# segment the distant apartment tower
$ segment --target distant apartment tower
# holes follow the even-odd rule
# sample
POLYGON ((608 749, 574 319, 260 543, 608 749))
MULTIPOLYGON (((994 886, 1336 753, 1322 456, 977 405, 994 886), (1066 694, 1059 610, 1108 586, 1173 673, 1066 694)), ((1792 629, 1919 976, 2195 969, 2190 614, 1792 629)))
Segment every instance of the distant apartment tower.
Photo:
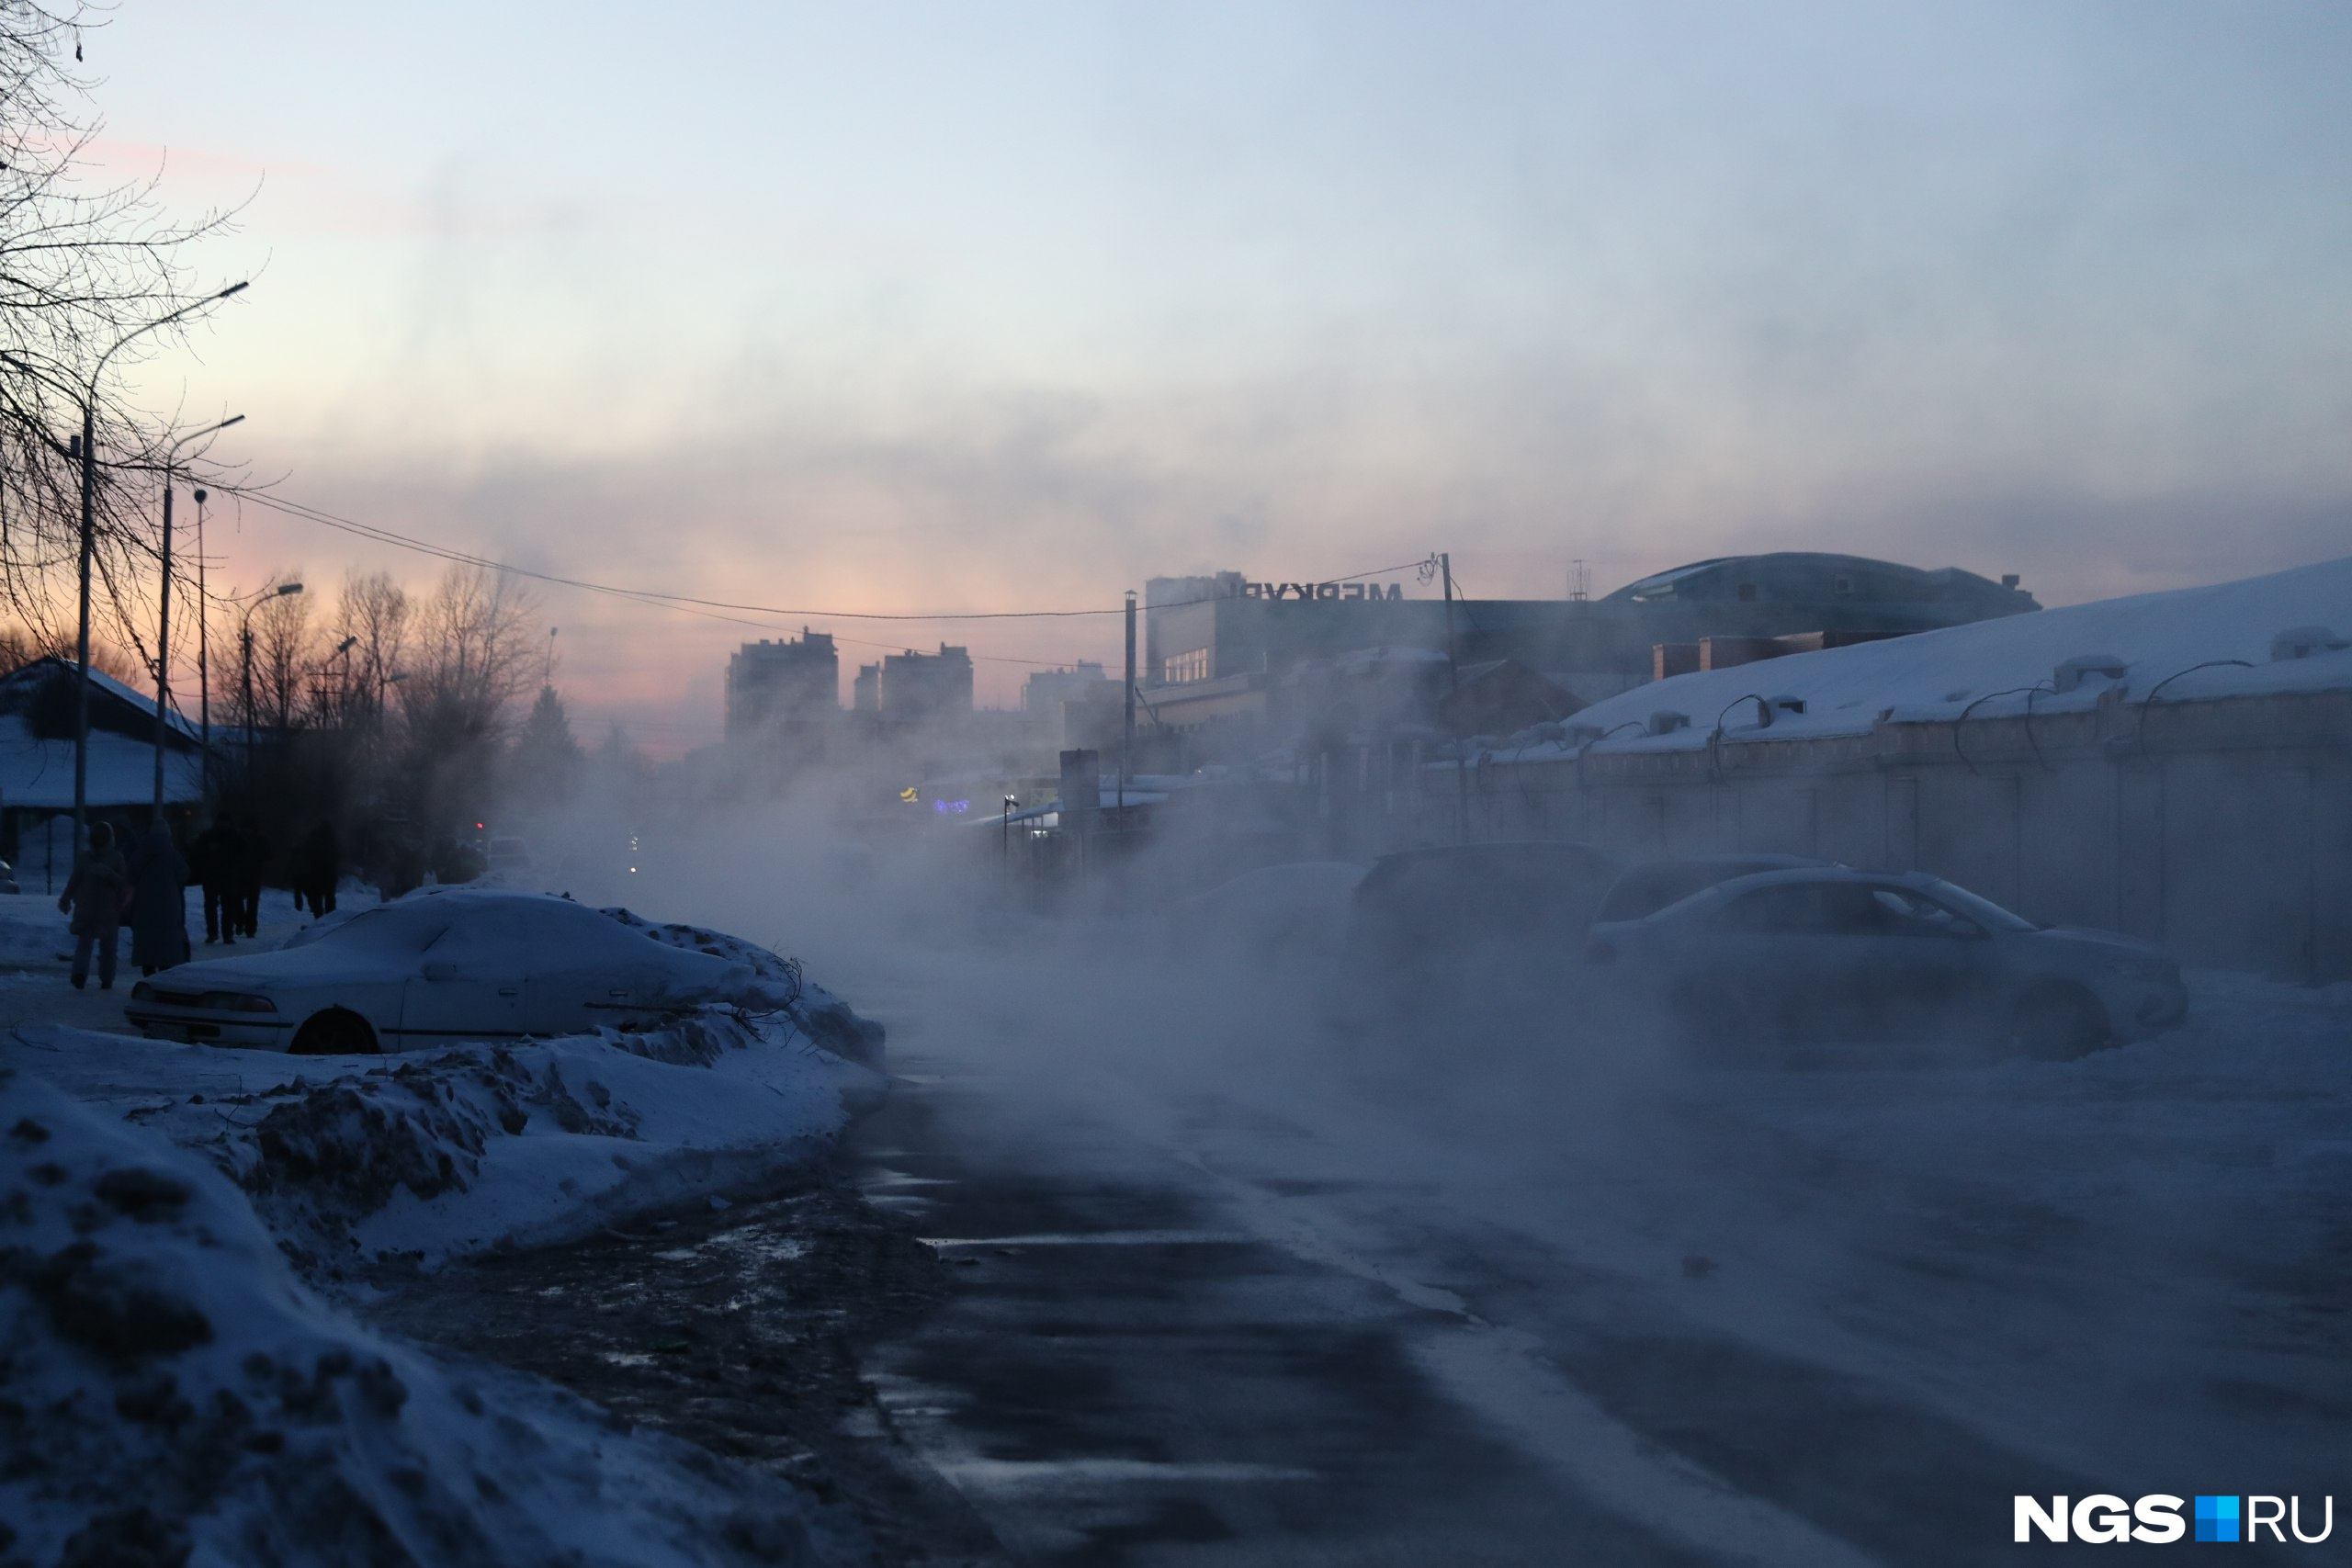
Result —
POLYGON ((1061 703, 1084 699, 1090 689, 1107 682, 1105 668, 1099 662, 1080 660, 1072 667, 1035 671, 1025 679, 1021 695, 1023 711, 1048 716, 1057 716, 1061 703))
POLYGON ((880 709, 880 680, 882 665, 877 663, 860 665, 853 681, 853 712, 862 714, 878 714, 880 709))
POLYGON ((838 711, 838 659, 832 636, 805 630, 799 637, 782 641, 763 640, 742 645, 730 659, 727 671, 725 732, 729 739, 752 738, 820 720, 838 711))
POLYGON ((885 657, 879 669, 876 694, 878 710, 890 722, 913 722, 934 716, 970 714, 973 708, 973 667, 967 649, 942 644, 936 654, 910 651, 885 657))

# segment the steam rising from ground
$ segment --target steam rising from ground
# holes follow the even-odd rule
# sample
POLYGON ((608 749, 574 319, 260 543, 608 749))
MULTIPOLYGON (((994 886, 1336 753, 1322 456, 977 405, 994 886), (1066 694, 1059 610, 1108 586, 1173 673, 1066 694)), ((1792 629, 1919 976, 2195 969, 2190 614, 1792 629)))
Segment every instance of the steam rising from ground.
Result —
POLYGON ((577 897, 729 929, 796 955, 890 1027, 894 1066, 986 1079, 985 1103, 1041 1157, 1101 1160, 1105 1126, 1140 1168, 1258 1170, 1382 1197, 1326 1202, 1321 1221, 1384 1235, 1405 1269, 1476 1298, 1480 1268, 1552 1282, 1536 1294, 1559 1337, 1612 1316, 1670 1335, 1742 1342, 1867 1381, 1891 1402, 1938 1412, 2055 1473, 2106 1475, 2123 1490, 2203 1485, 2186 1467, 2226 1446, 2275 1490, 2325 1491, 2308 1472, 2351 1392, 2341 1325, 2324 1308, 2340 1281, 2352 1150, 2338 1132, 2352 1098, 2343 1046, 2352 998, 2200 975, 2190 1024, 2165 1038, 2069 1062, 1883 1066, 1852 1055, 1801 1070, 1693 1067, 1645 1012, 1568 960, 1476 964, 1436 1006, 1399 1010, 1362 990, 1330 954, 1184 940, 1164 919, 1170 892, 1208 877, 1216 845, 1176 842, 1049 893, 1007 872, 996 834, 927 821, 898 832, 832 780, 781 801, 598 807, 541 830, 540 855, 566 862, 577 897))

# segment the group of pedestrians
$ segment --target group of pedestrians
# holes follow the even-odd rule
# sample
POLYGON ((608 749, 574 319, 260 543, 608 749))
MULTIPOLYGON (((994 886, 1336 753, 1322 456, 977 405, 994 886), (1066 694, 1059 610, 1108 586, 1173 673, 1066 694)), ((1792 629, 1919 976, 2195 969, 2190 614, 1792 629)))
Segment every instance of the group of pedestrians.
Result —
POLYGON ((192 874, 203 890, 206 944, 233 945, 239 934, 250 938, 256 934, 264 874, 270 850, 257 819, 250 815, 236 817, 224 814, 199 834, 191 845, 192 874))
MULTIPOLYGON (((221 816, 195 839, 184 859, 166 823, 159 820, 122 848, 110 823, 95 821, 59 902, 74 940, 70 980, 76 989, 85 987, 95 955, 101 989, 112 989, 121 929, 129 927, 132 937, 131 961, 146 976, 189 959, 185 893, 191 881, 202 886, 207 944, 233 945, 240 933, 250 939, 257 934, 260 897, 270 849, 256 818, 221 816)), ((340 863, 339 846, 332 824, 322 822, 302 840, 292 869, 299 903, 319 916, 334 910, 340 863)))
POLYGON ((145 976, 187 961, 189 955, 184 911, 188 866, 175 844, 168 824, 159 820, 131 842, 127 853, 117 847, 112 826, 102 821, 91 825, 88 847, 79 856, 58 907, 71 915, 69 929, 74 940, 70 980, 76 989, 85 987, 95 953, 100 988, 110 990, 116 975, 120 930, 127 925, 132 932, 132 961, 145 976))

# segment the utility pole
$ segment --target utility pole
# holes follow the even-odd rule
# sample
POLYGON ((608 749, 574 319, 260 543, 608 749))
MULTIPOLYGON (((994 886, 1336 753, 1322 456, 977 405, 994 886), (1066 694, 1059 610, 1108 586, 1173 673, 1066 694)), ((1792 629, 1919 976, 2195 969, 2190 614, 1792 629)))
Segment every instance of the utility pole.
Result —
POLYGON ((164 810, 170 693, 169 677, 169 610, 172 588, 172 538, 174 498, 171 471, 166 466, 162 507, 161 563, 158 637, 156 655, 157 681, 153 792, 153 820, 162 822, 164 810))
POLYGON ((206 491, 198 487, 191 492, 197 507, 197 557, 201 749, 199 762, 201 809, 209 813, 211 807, 209 771, 211 739, 209 709, 209 604, 206 588, 206 565, 204 558, 204 506, 209 498, 206 491))
POLYGON ((80 459, 80 515, 75 746, 74 787, 75 846, 77 853, 86 841, 88 720, 90 681, 90 609, 95 525, 95 390, 83 403, 83 430, 71 449, 80 459))
MULTIPOLYGON (((169 701, 169 610, 172 584, 172 542, 174 499, 174 473, 179 450, 188 444, 243 422, 244 415, 237 414, 180 438, 170 446, 164 464, 162 513, 161 588, 157 658, 157 704, 154 742, 153 814, 159 821, 164 811, 169 701)), ((200 490, 194 492, 198 507, 199 618, 201 623, 202 579, 201 507, 206 494, 200 490)))
POLYGON ((252 671, 253 643, 249 614, 241 624, 240 636, 244 738, 245 787, 249 795, 252 791, 254 761, 254 733, 256 721, 254 700, 252 671))
POLYGON ((1123 738, 1121 755, 1118 801, 1122 831, 1125 829, 1125 800, 1130 772, 1136 724, 1137 601, 1133 590, 1126 592, 1125 604, 1125 681, 1123 738))
MULTIPOLYGON (((1453 591, 1450 564, 1450 552, 1442 552, 1439 558, 1442 578, 1450 694, 1459 698, 1459 666, 1454 626, 1453 591)), ((1457 842, 1467 843, 1469 837, 1468 797, 1466 777, 1466 750, 1465 747, 1457 753, 1457 842)), ((1461 747, 1468 737, 1456 737, 1457 747, 1461 747)), ((1459 722, 1460 709, 1457 701, 1456 717, 1459 722)))

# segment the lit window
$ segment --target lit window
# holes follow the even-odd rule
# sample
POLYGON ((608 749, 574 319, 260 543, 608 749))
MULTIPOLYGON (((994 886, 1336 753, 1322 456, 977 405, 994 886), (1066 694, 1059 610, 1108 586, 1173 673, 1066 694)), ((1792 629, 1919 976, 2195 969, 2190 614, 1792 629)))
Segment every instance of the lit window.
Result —
POLYGON ((1178 684, 1207 680, 1210 675, 1210 650, 1204 647, 1164 658, 1162 668, 1162 684, 1178 684))

